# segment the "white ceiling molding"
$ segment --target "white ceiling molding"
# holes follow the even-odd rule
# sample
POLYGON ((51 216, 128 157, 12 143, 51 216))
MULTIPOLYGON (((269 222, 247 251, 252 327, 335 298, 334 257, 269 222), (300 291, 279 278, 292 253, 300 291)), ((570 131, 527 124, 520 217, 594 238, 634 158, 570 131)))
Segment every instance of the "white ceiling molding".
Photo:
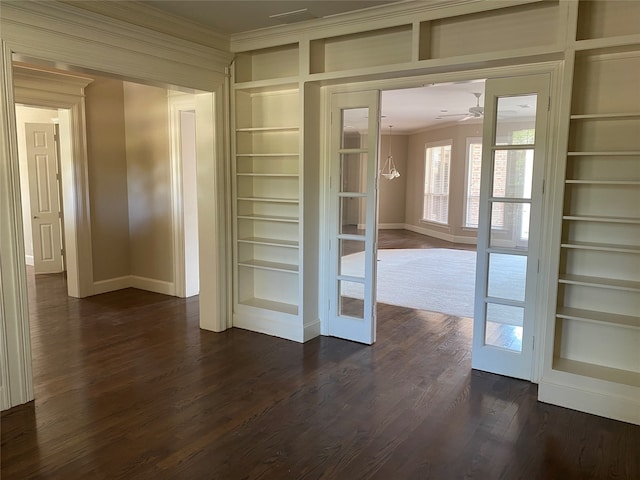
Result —
POLYGON ((83 71, 111 74, 134 81, 155 82, 160 84, 209 91, 225 80, 228 67, 233 57, 231 53, 190 42, 58 2, 3 2, 0 23, 3 38, 11 50, 22 55, 18 60, 32 62, 39 59, 54 67, 77 71, 78 66, 83 71))
POLYGON ((369 31, 378 29, 410 24, 417 21, 425 21, 487 11, 531 3, 537 3, 544 0, 514 0, 507 2, 503 0, 433 0, 429 1, 414 1, 402 2, 376 7, 361 11, 351 12, 295 24, 272 27, 231 35, 231 52, 240 52, 287 44, 302 38, 311 40, 369 31))
POLYGON ((63 3, 149 29, 191 42, 229 52, 230 44, 230 39, 228 35, 206 27, 201 24, 136 1, 127 0, 123 1, 65 0, 59 0, 63 3))
POLYGON ((65 72, 55 71, 43 68, 36 68, 18 63, 13 63, 14 95, 17 102, 47 106, 52 96, 55 100, 53 108, 57 108, 60 103, 72 105, 78 101, 78 97, 84 97, 84 88, 94 80, 92 77, 76 75, 65 72))

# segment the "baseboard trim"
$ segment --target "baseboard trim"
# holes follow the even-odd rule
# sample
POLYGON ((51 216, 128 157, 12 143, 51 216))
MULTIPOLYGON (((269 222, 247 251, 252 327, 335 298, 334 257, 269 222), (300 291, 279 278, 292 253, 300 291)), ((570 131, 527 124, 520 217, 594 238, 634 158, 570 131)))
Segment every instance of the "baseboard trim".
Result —
POLYGON ((301 343, 305 341, 304 337, 305 333, 299 322, 299 318, 297 316, 239 305, 238 310, 233 317, 233 327, 239 328, 255 332, 286 339, 301 343))
POLYGON ((405 224, 403 223, 380 223, 382 224, 378 224, 378 229, 382 230, 391 229, 405 229, 405 224))
POLYGON ((130 278, 131 279, 130 286, 139 289, 149 291, 166 295, 175 296, 176 289, 174 283, 149 278, 132 275, 130 278))
POLYGON ((34 256, 32 255, 25 255, 25 261, 26 265, 30 266, 34 266, 34 256))
POLYGON ((98 281, 94 281, 93 284, 92 295, 96 295, 109 292, 123 289, 131 287, 131 281, 130 276, 122 276, 120 277, 98 281))
POLYGON ((134 288, 172 296, 175 296, 175 284, 173 283, 138 276, 131 275, 93 282, 93 290, 92 294, 95 295, 128 288, 134 288))
POLYGON ((303 342, 306 342, 320 335, 321 323, 319 319, 317 319, 312 322, 304 324, 303 331, 303 342))
POLYGON ((627 397, 610 393, 606 394, 541 380, 538 387, 538 400, 542 402, 621 421, 640 425, 640 402, 627 397))
POLYGON ((404 229, 420 234, 429 236, 453 243, 468 244, 473 245, 477 244, 477 237, 455 236, 451 234, 438 231, 427 228, 409 224, 404 224, 404 229))

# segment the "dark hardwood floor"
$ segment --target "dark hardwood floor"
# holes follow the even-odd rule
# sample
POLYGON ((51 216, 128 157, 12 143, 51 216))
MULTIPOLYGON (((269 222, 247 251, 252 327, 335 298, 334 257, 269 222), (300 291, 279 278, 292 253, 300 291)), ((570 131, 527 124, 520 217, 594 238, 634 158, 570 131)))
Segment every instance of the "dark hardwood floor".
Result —
POLYGON ((471 322, 444 315, 379 304, 378 342, 370 347, 334 338, 320 337, 302 344, 237 329, 216 333, 198 330, 198 299, 181 299, 130 289, 81 300, 66 297, 65 281, 61 275, 30 276, 30 311, 36 400, 1 414, 1 479, 373 479, 640 479, 640 427, 536 402, 535 384, 470 370, 471 322))
POLYGON ((412 249, 435 248, 447 248, 451 249, 476 250, 476 246, 469 244, 454 243, 428 236, 420 234, 408 230, 382 229, 378 231, 378 249, 412 249))

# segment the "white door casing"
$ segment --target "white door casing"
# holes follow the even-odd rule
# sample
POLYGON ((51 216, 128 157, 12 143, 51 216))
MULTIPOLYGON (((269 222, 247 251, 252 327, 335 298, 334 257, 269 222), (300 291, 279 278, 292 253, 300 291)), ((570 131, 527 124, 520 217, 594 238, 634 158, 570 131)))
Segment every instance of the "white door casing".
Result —
POLYGON ((329 335, 368 344, 374 343, 376 338, 376 310, 375 305, 377 206, 378 151, 380 94, 378 90, 360 92, 331 94, 331 122, 329 140, 330 183, 329 232, 330 260, 329 273, 329 312, 328 331, 329 335), (347 257, 357 260, 347 262, 347 257))
POLYGON ((533 379, 533 357, 540 244, 541 223, 549 101, 550 74, 490 79, 486 81, 483 138, 482 175, 481 179, 472 357, 472 368, 529 380, 533 379), (527 115, 513 114, 525 109, 531 114, 527 115))
POLYGON ((34 255, 34 269, 36 274, 61 272, 64 270, 62 248, 61 213, 59 191, 59 184, 60 174, 58 170, 55 124, 25 123, 28 173, 34 255))

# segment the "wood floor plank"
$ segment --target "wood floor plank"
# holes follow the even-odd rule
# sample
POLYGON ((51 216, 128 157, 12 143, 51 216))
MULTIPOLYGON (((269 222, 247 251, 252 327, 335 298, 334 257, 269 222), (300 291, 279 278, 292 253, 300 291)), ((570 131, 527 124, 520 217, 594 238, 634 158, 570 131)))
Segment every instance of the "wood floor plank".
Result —
POLYGON ((536 402, 537 388, 531 383, 471 370, 472 320, 387 305, 378 305, 378 342, 370 347, 326 336, 301 344, 238 329, 215 334, 198 329, 197 298, 181 299, 130 289, 81 300, 67 297, 61 275, 30 276, 30 312, 36 401, 2 413, 0 461, 2 479, 306 479, 543 479, 640 479, 640 427, 536 402))

